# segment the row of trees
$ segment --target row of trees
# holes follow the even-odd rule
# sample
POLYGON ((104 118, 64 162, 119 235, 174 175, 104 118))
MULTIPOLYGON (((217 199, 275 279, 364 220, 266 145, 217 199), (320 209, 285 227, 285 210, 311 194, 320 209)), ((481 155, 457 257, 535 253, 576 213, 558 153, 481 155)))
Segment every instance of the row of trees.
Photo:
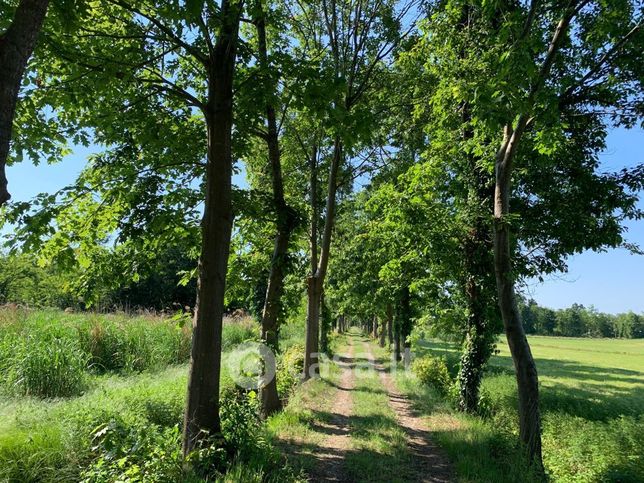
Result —
MULTIPOLYGON (((138 260, 135 277, 123 275, 131 268, 127 254, 118 250, 113 251, 106 249, 85 268, 63 269, 55 265, 40 264, 34 255, 18 254, 0 257, 0 304, 15 304, 33 307, 56 307, 61 309, 111 311, 118 310, 151 310, 169 312, 181 311, 194 307, 196 285, 194 280, 184 281, 183 274, 194 269, 194 259, 186 257, 184 252, 174 248, 159 254, 152 260, 138 260)), ((245 306, 245 300, 239 300, 231 309, 245 306)))
POLYGON ((623 313, 614 315, 600 312, 593 307, 587 308, 579 304, 573 304, 570 308, 555 310, 539 306, 533 299, 520 305, 520 309, 526 333, 540 335, 552 335, 572 337, 640 338, 644 338, 644 316, 631 312, 623 313))
MULTIPOLYGON (((304 377, 316 377, 317 353, 331 324, 320 312, 372 321, 374 329, 389 327, 398 355, 407 342, 414 320, 425 317, 442 330, 460 334, 464 346, 459 376, 462 409, 476 411, 480 380, 497 334, 505 329, 517 374, 521 439, 535 465, 542 466, 537 374, 514 291, 517 280, 565 269, 565 257, 580 250, 624 246, 622 220, 642 216, 636 205, 644 168, 618 173, 600 173, 598 161, 610 125, 633 126, 644 114, 641 7, 637 2, 576 0, 519 2, 354 0, 284 1, 58 1, 48 12, 33 59, 26 65, 49 2, 42 0, 21 0, 2 5, 3 50, 19 44, 21 56, 0 57, 23 81, 16 110, 17 89, 3 89, 0 110, 14 121, 12 152, 0 159, 0 166, 26 157, 58 160, 72 143, 102 146, 73 185, 27 202, 20 200, 5 209, 5 219, 17 226, 9 242, 63 269, 107 270, 111 263, 101 258, 108 243, 125 254, 118 272, 123 279, 173 245, 199 261, 196 270, 182 270, 185 280, 198 280, 183 446, 185 454, 220 433, 219 394, 222 319, 227 303, 252 294, 261 317, 263 339, 277 350, 280 323, 305 286, 308 303, 304 377), (249 188, 234 188, 231 175, 243 165, 249 188)), ((280 409, 275 383, 261 389, 264 413, 280 409)), ((8 198, 3 177, 1 203, 8 198)), ((0 125, 3 140, 11 129, 0 125)))

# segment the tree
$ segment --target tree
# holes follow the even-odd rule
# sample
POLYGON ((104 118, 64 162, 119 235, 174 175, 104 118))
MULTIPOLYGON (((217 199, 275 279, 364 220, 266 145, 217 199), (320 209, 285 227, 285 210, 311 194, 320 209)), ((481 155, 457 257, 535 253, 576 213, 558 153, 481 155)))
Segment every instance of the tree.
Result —
MULTIPOLYGON (((254 7, 254 21, 257 32, 259 66, 266 81, 266 93, 268 100, 266 104, 266 131, 260 131, 261 137, 265 140, 268 150, 273 196, 273 208, 276 218, 276 233, 261 320, 262 338, 270 348, 276 351, 278 346, 278 319, 281 309, 281 300, 286 272, 289 243, 297 221, 297 215, 294 209, 287 205, 285 200, 276 109, 274 103, 277 93, 277 83, 272 74, 268 56, 266 29, 266 15, 261 0, 254 7)), ((277 374, 261 389, 262 412, 267 416, 281 408, 281 404, 277 391, 277 374)), ((269 368, 270 373, 276 374, 276 367, 269 368)))
POLYGON ((399 115, 397 125, 401 127, 398 144, 418 153, 418 165, 408 170, 409 176, 415 169, 417 177, 407 176, 408 187, 403 187, 410 195, 423 197, 435 205, 434 211, 442 210, 451 215, 449 233, 458 243, 440 245, 445 251, 435 250, 437 237, 442 229, 429 223, 423 229, 432 236, 423 237, 423 247, 434 254, 428 261, 427 270, 441 275, 435 278, 452 286, 450 299, 441 304, 444 311, 449 304, 459 307, 460 322, 448 329, 459 334, 458 340, 463 342, 458 376, 459 394, 459 409, 475 413, 478 403, 479 389, 485 367, 501 327, 495 301, 490 214, 491 208, 492 174, 483 161, 484 150, 476 136, 476 122, 472 114, 472 98, 455 96, 466 72, 474 78, 484 77, 479 60, 469 52, 477 47, 470 44, 480 13, 473 5, 457 2, 449 13, 436 9, 433 16, 423 23, 419 37, 398 59, 398 83, 409 87, 398 97, 405 107, 399 115), (427 192, 435 192, 437 196, 429 197, 427 192))
MULTIPOLYGON (((604 144, 607 108, 616 123, 632 124, 641 110, 641 64, 636 63, 640 27, 632 5, 603 5, 618 22, 602 20, 592 8, 583 12, 581 43, 565 43, 565 61, 560 60, 560 29, 553 50, 547 47, 552 44, 553 17, 564 18, 563 31, 567 29, 571 11, 574 17, 586 4, 562 8, 533 2, 525 7, 510 3, 465 5, 458 1, 433 11, 424 25, 425 33, 403 61, 409 62, 412 72, 422 72, 421 88, 410 97, 416 105, 429 107, 413 108, 423 123, 425 111, 430 113, 420 145, 427 144, 437 166, 444 166, 445 172, 436 171, 428 186, 452 186, 443 202, 455 206, 478 243, 465 243, 469 248, 478 247, 479 255, 462 259, 484 261, 486 230, 495 240, 495 283, 484 283, 490 272, 468 264, 477 288, 493 287, 498 295, 516 368, 520 395, 521 435, 531 457, 540 467, 536 372, 523 331, 514 320, 514 283, 518 278, 565 270, 566 256, 582 250, 622 245, 623 218, 640 216, 632 193, 639 189, 631 175, 597 173, 597 156, 604 144), (520 160, 521 168, 512 185, 500 158, 520 160), (499 215, 499 198, 512 197, 513 216, 499 215), (496 184, 496 195, 487 194, 486 178, 496 184), (496 203, 496 221, 493 227, 490 222, 492 201, 496 203), (527 124, 515 131, 524 108, 531 112, 521 120, 527 124), (498 149, 504 127, 508 127, 502 150, 498 149), (522 149, 509 141, 521 139, 522 149), (512 225, 514 238, 504 231, 512 225), (574 75, 566 73, 574 66, 574 75)), ((477 346, 490 348, 492 340, 477 346)), ((478 370, 484 357, 472 366, 478 370)), ((450 269, 448 274, 468 273, 450 269)), ((464 355, 475 345, 466 345, 464 355)), ((492 300, 487 294, 485 306, 492 300)))
MULTIPOLYGON (((554 26, 548 18, 544 26, 540 21, 541 5, 534 0, 523 17, 523 22, 512 27, 515 37, 515 51, 507 50, 500 56, 502 65, 507 58, 515 58, 513 66, 527 68, 528 85, 517 93, 518 109, 509 109, 502 124, 502 140, 495 157, 494 250, 499 303, 515 368, 519 394, 520 437, 527 449, 529 457, 538 467, 542 467, 538 386, 537 370, 525 334, 517 304, 514 285, 515 277, 512 262, 512 252, 510 207, 512 179, 516 159, 526 132, 531 129, 536 130, 536 137, 552 135, 553 125, 552 116, 564 117, 571 105, 592 117, 598 115, 593 106, 609 104, 616 107, 618 111, 626 106, 639 106, 641 99, 631 97, 631 82, 638 82, 637 68, 629 58, 629 48, 624 56, 624 45, 637 34, 640 25, 633 15, 633 5, 614 4, 604 5, 599 10, 606 9, 623 20, 616 25, 616 31, 607 32, 600 15, 586 8, 589 1, 572 1, 563 8, 556 8, 554 26), (574 20, 582 31, 574 36, 583 41, 578 47, 568 39, 574 20), (563 75, 562 68, 581 65, 577 60, 582 57, 582 70, 572 75, 563 75), (606 95, 605 85, 587 82, 607 79, 614 93, 606 95), (596 44, 592 34, 603 38, 604 43, 596 44), (552 93, 550 82, 557 86, 552 93), (617 68, 623 71, 615 75, 617 68), (561 55, 564 49, 568 56, 561 55)), ((628 122, 632 112, 628 108, 624 112, 623 122, 628 122)), ((562 125, 555 121, 554 125, 561 129, 562 125)))
MULTIPOLYGON (((160 137, 158 128, 162 124, 170 133, 177 128, 164 123, 172 119, 200 133, 192 139, 196 149, 188 154, 188 165, 204 177, 200 192, 203 202, 196 310, 193 322, 193 339, 183 440, 183 448, 186 455, 208 437, 216 437, 220 432, 219 407, 219 383, 221 356, 221 337, 226 275, 233 218, 231 179, 232 173, 233 86, 243 2, 223 0, 220 5, 196 1, 185 9, 177 3, 147 5, 121 0, 114 0, 93 6, 82 28, 70 38, 62 33, 48 40, 56 62, 37 62, 44 79, 51 87, 35 94, 33 101, 43 108, 50 104, 61 119, 74 119, 75 125, 92 129, 95 141, 115 146, 111 158, 119 169, 128 170, 128 155, 140 151, 137 160, 147 165, 142 171, 164 170, 182 163, 175 160, 168 164, 171 151, 177 149, 186 154, 189 143, 177 147, 172 137, 160 137), (156 151, 161 155, 156 159, 148 153, 156 151), (65 90, 55 88, 64 84, 65 90)), ((159 185, 169 181, 155 173, 144 179, 152 184, 146 192, 149 199, 159 202, 159 185)), ((187 200, 171 196, 181 193, 187 194, 188 204, 195 199, 190 195, 193 190, 174 185, 168 197, 170 206, 175 209, 187 200)), ((111 208, 111 220, 117 219, 131 207, 126 203, 111 208)), ((123 192, 129 188, 121 182, 115 190, 121 199, 129 199, 123 192)), ((46 234, 51 214, 40 223, 46 234)))
MULTIPOLYGON (((339 176, 342 168, 360 142, 369 138, 369 122, 375 119, 365 108, 365 100, 372 90, 385 61, 405 34, 402 26, 415 2, 398 5, 393 2, 371 1, 366 4, 352 0, 334 1, 321 0, 308 7, 301 7, 301 23, 297 30, 306 34, 301 40, 305 46, 310 46, 310 55, 325 51, 325 60, 330 67, 330 85, 334 88, 328 112, 331 118, 326 122, 332 143, 324 212, 324 220, 319 248, 319 257, 313 251, 318 251, 316 225, 311 231, 312 249, 312 271, 307 280, 308 308, 304 372, 305 378, 317 376, 318 365, 320 304, 329 261, 336 208, 336 196, 340 181, 339 176)), ((318 169, 312 162, 312 173, 318 169)), ((318 148, 311 150, 314 154, 318 152, 318 148)), ((312 206, 316 203, 312 196, 312 206)))
POLYGON ((580 337, 584 335, 586 331, 586 325, 584 324, 583 315, 584 309, 583 305, 574 304, 571 308, 558 312, 557 317, 557 325, 555 329, 556 334, 573 337, 580 337))
POLYGON ((7 188, 7 182, 5 168, 9 154, 13 121, 20 87, 27 64, 35 47, 49 4, 49 0, 21 0, 16 8, 13 20, 6 30, 0 35, 0 70, 4 73, 0 78, 0 208, 11 198, 7 188))

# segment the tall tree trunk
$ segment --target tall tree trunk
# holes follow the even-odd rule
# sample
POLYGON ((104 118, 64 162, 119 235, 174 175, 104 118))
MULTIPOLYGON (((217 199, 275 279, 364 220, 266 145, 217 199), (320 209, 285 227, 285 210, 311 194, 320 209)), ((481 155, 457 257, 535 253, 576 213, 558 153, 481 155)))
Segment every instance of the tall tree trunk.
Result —
MULTIPOLYGON (((496 322, 498 317, 492 316, 491 304, 494 299, 495 283, 493 276, 494 268, 491 230, 487 222, 493 196, 493 185, 491 177, 481 169, 474 155, 466 154, 468 162, 466 179, 472 179, 468 192, 468 204, 474 213, 471 227, 465 238, 463 246, 463 255, 465 272, 464 291, 468 308, 468 314, 458 376, 459 397, 458 404, 460 410, 471 413, 477 410, 481 382, 486 365, 492 353, 498 331, 496 322)), ((463 107, 463 121, 468 124, 471 120, 469 105, 463 107)), ((475 133, 469 128, 464 133, 465 141, 471 139, 475 133)))
MULTIPOLYGON (((288 248, 290 239, 295 225, 296 216, 294 211, 285 202, 281 163, 281 156, 276 117, 276 110, 273 104, 269 102, 266 107, 267 130, 265 139, 268 147, 268 155, 271 172, 273 195, 273 206, 277 219, 277 229, 261 322, 262 332, 262 338, 274 353, 278 350, 278 341, 279 317, 281 309, 281 302, 287 265, 288 248)), ((268 416, 281 408, 281 402, 277 391, 276 368, 272 358, 273 366, 265 368, 266 372, 274 375, 265 386, 260 389, 260 393, 263 415, 268 416)), ((270 68, 268 60, 266 35, 265 14, 261 1, 257 1, 257 18, 255 22, 258 38, 259 63, 265 74, 270 68)), ((276 86, 272 85, 268 87, 273 94, 276 90, 276 86)))
POLYGON ((527 117, 521 115, 514 130, 509 125, 505 128, 503 145, 497 156, 495 165, 496 175, 494 206, 494 219, 495 225, 494 246, 495 271, 499 303, 507 339, 514 365, 518 388, 519 408, 520 438, 526 448, 530 460, 542 469, 541 428, 537 369, 525 334, 516 300, 512 270, 512 264, 510 240, 510 231, 508 221, 512 161, 517 148, 517 144, 527 123, 527 117))
POLYGON ((383 348, 385 347, 385 343, 387 326, 387 321, 383 320, 380 325, 379 340, 379 346, 383 348))
POLYGON ((377 315, 374 315, 373 320, 373 328, 372 337, 375 339, 379 338, 378 337, 378 320, 377 315))
MULTIPOLYGON (((579 12, 578 4, 572 1, 564 11, 553 33, 546 55, 525 101, 529 110, 519 115, 515 127, 510 122, 504 127, 503 140, 495 160, 494 229, 494 261, 499 305, 505 328, 506 335, 514 364, 518 389, 519 407, 520 438, 525 446, 531 461, 539 470, 543 470, 539 401, 538 378, 536 367, 524 330, 517 304, 512 271, 512 255, 510 243, 510 229, 509 225, 511 182, 514 160, 522 136, 531 120, 530 112, 541 88, 547 81, 556 56, 564 40, 567 36, 571 21, 579 12)), ((526 24, 523 36, 529 32, 531 24, 526 24)))
POLYGON ((402 361, 403 360, 405 368, 409 367, 411 355, 410 353, 411 347, 409 336, 411 335, 412 325, 411 298, 409 287, 405 286, 402 290, 400 305, 400 310, 401 314, 400 321, 400 336, 399 347, 401 343, 403 347, 402 361))
POLYGON ((304 375, 305 380, 310 378, 319 376, 318 356, 319 350, 319 317, 320 299, 322 291, 320 286, 319 279, 314 275, 310 275, 307 280, 307 291, 308 299, 305 346, 304 375))
POLYGON ((390 348, 393 343, 393 308, 391 304, 392 303, 388 303, 386 308, 387 314, 387 334, 389 346, 390 348))
POLYGON ((16 9, 13 20, 7 29, 0 37, 0 181, 0 208, 11 198, 7 188, 7 180, 5 170, 7 159, 9 154, 13 123, 19 90, 27 63, 32 54, 48 8, 49 0, 21 0, 16 9))
POLYGON ((397 317, 393 324, 394 340, 394 361, 401 361, 401 326, 399 317, 397 317))
MULTIPOLYGON (((334 141, 334 151, 329 173, 325 214, 325 221, 319 260, 315 269, 307 280, 308 292, 308 305, 305 347, 304 374, 304 380, 314 377, 319 377, 319 362, 318 358, 319 344, 319 327, 320 301, 328 265, 332 234, 335 218, 335 210, 338 172, 342 156, 342 144, 340 138, 336 137, 334 141)), ((313 218, 316 219, 316 211, 313 211, 313 218)), ((314 259, 312 249, 312 269, 314 259)), ((313 245, 313 235, 311 244, 313 245)))
POLYGON ((311 211, 311 221, 309 237, 310 257, 310 274, 307 280, 307 317, 306 321, 304 371, 303 375, 304 379, 308 379, 310 370, 314 363, 313 354, 317 353, 319 349, 319 340, 318 336, 319 328, 319 300, 317 282, 315 276, 318 264, 318 235, 317 178, 318 174, 317 159, 318 153, 317 146, 314 146, 312 155, 310 161, 310 168, 309 199, 311 211))
POLYGON ((328 306, 325 301, 324 290, 321 295, 320 310, 320 350, 323 352, 329 352, 329 341, 328 337, 331 326, 331 314, 328 306))
POLYGON ((463 411, 473 413, 477 411, 480 386, 485 367, 492 353, 496 333, 491 323, 486 317, 487 298, 483 292, 483 282, 490 271, 488 260, 490 255, 490 251, 487 242, 489 231, 485 225, 484 220, 478 218, 475 228, 471 230, 465 243, 465 248, 464 252, 467 277, 465 284, 465 290, 468 306, 468 316, 466 326, 466 331, 457 379, 459 384, 459 408, 463 411))
POLYGON ((231 191, 232 161, 231 143, 233 115, 233 83, 241 8, 241 4, 223 0, 221 14, 222 23, 210 58, 208 77, 208 102, 205 113, 208 135, 208 155, 206 171, 206 188, 202 232, 201 254, 198 269, 199 275, 196 308, 193 324, 192 346, 183 434, 183 453, 186 457, 197 445, 211 437, 219 437, 221 429, 219 414, 219 393, 221 362, 222 323, 224 308, 225 287, 233 217, 231 191))

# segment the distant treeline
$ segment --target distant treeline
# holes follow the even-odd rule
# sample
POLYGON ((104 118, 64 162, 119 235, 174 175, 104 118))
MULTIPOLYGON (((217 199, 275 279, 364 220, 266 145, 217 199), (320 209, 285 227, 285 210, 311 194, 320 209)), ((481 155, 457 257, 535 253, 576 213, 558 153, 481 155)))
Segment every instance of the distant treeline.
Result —
POLYGON ((139 265, 137 274, 131 272, 124 277, 119 273, 121 260, 118 255, 105 250, 105 261, 83 270, 77 269, 61 268, 51 264, 42 265, 32 256, 26 254, 8 255, 0 255, 0 305, 13 303, 33 307, 55 307, 63 309, 70 308, 82 310, 90 308, 101 311, 140 309, 161 310, 170 310, 194 306, 196 287, 193 279, 181 284, 181 271, 192 270, 194 263, 175 250, 169 250, 150 261, 145 266, 139 265))
MULTIPOLYGON (((90 308, 101 310, 126 309, 141 309, 164 310, 194 305, 195 291, 195 281, 191 280, 185 285, 181 283, 180 272, 190 270, 194 262, 175 249, 170 249, 144 267, 139 266, 140 277, 111 277, 111 270, 99 269, 94 272, 85 270, 82 275, 78 271, 61 270, 52 265, 40 266, 33 257, 25 254, 15 255, 0 255, 0 304, 13 303, 37 307, 50 307, 83 309, 90 308)), ((534 300, 524 301, 519 304, 525 329, 528 334, 557 336, 576 337, 644 338, 644 315, 630 312, 615 315, 599 312, 595 308, 573 303, 571 308, 555 310, 539 306, 534 300)), ((229 309, 245 308, 253 312, 252 302, 235 296, 227 304, 229 309)), ((106 254, 109 258, 108 267, 118 266, 118 258, 114 253, 106 254)))
POLYGON ((644 338, 644 315, 638 314, 631 311, 615 315, 599 312, 592 306, 588 308, 580 304, 574 304, 569 308, 555 310, 540 306, 533 300, 521 303, 520 308, 525 329, 528 334, 576 337, 640 338, 644 338))

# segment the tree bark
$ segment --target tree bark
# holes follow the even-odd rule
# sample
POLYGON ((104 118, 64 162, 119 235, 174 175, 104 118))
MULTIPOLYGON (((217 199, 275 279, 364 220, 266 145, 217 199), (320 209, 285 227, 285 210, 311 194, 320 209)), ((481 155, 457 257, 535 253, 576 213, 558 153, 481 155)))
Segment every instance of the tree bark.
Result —
POLYGON ((400 320, 396 320, 393 325, 394 325, 394 357, 395 361, 401 361, 401 335, 400 320))
MULTIPOLYGON (((319 362, 318 358, 319 344, 319 329, 320 301, 328 264, 332 233, 335 217, 335 212, 338 171, 342 157, 342 144, 340 138, 336 136, 334 143, 334 151, 329 173, 325 214, 325 220, 319 260, 315 266, 315 270, 307 280, 308 294, 308 304, 305 349, 304 372, 303 376, 305 380, 314 377, 319 377, 319 362)), ((312 251, 317 238, 314 234, 312 229, 311 243, 312 247, 311 259, 312 267, 317 251, 312 251)), ((315 200, 312 188, 312 205, 315 200)), ((317 216, 314 209, 313 216, 314 221, 317 216)), ((311 180, 312 187, 314 176, 312 173, 311 180)))
POLYGON ((314 274, 307 279, 307 289, 308 301, 306 331, 305 348, 304 373, 303 377, 306 380, 313 377, 319 377, 319 363, 318 359, 319 345, 319 314, 321 291, 319 280, 314 274))
MULTIPOLYGON (((490 228, 487 222, 493 198, 493 187, 492 178, 480 167, 479 160, 473 153, 465 153, 466 158, 465 177, 469 185, 467 189, 468 210, 473 212, 471 226, 463 242, 464 277, 463 288, 467 303, 468 315, 466 322, 465 335, 457 378, 459 391, 458 408, 464 412, 473 413, 477 412, 481 381, 485 367, 492 353, 497 332, 496 317, 491 317, 489 308, 494 298, 493 293, 495 289, 492 236, 490 228)), ((470 126, 471 118, 470 105, 466 101, 462 110, 462 119, 465 126, 462 139, 467 142, 474 137, 474 131, 470 126)))
POLYGON ((395 325, 394 332, 394 352, 395 360, 397 361, 401 361, 402 359, 402 354, 401 335, 400 328, 397 323, 393 325, 395 325))
POLYGON ((482 284, 491 271, 490 264, 485 261, 489 259, 489 247, 487 243, 489 231, 485 225, 483 220, 479 218, 476 223, 476 227, 472 229, 465 243, 464 253, 467 278, 465 285, 465 291, 468 307, 468 316, 466 326, 466 331, 457 379, 459 384, 459 409, 466 412, 473 413, 477 411, 480 386, 485 367, 492 353, 495 335, 491 322, 486 319, 486 300, 482 284))
POLYGON ((510 231, 508 221, 512 163, 518 142, 527 123, 526 116, 521 116, 514 131, 509 125, 505 128, 503 144, 495 163, 496 176, 494 206, 494 249, 495 271, 500 309, 504 324, 507 339, 514 365, 518 389, 519 407, 520 438, 525 446, 531 461, 542 469, 541 424, 539 406, 538 376, 536 366, 525 334, 516 300, 512 270, 510 239, 510 231))
MULTIPOLYGON (((267 144, 273 191, 273 206, 277 220, 277 229, 261 322, 262 332, 262 338, 275 354, 278 349, 279 316, 281 311, 281 302, 287 265, 288 249, 296 218, 294 210, 287 205, 285 200, 281 164, 281 156, 276 117, 276 110, 273 104, 269 102, 266 107, 267 134, 265 139, 267 144)), ((262 412, 265 417, 281 409, 281 402, 277 391, 276 368, 272 358, 273 367, 264 368, 267 372, 275 375, 265 386, 260 389, 262 412)), ((257 1, 258 15, 255 23, 258 36, 259 64, 266 72, 270 67, 268 60, 266 34, 265 15, 261 1, 257 1)), ((268 87, 273 94, 276 90, 276 86, 272 85, 268 87)))
POLYGON ((219 414, 219 387, 220 383, 222 328, 225 287, 233 217, 231 192, 232 160, 231 144, 233 115, 233 83, 241 8, 241 4, 224 0, 222 4, 221 23, 216 44, 211 53, 208 72, 208 101, 205 114, 208 134, 208 151, 206 171, 206 188, 202 232, 201 254, 198 269, 199 273, 196 308, 193 323, 192 347, 183 434, 183 453, 185 457, 202 442, 219 437, 221 430, 219 414))
POLYGON ((399 350, 402 343, 403 349, 402 359, 406 369, 410 363, 410 351, 411 347, 409 337, 411 333, 412 327, 411 296, 410 291, 408 286, 404 286, 402 290, 400 305, 400 310, 401 314, 400 321, 400 333, 399 350))
POLYGON ((320 299, 320 343, 319 345, 322 352, 329 352, 329 341, 328 337, 331 325, 330 321, 331 319, 331 315, 328 306, 326 305, 324 292, 323 290, 320 299))
POLYGON ((393 308, 391 304, 387 304, 387 333, 389 346, 390 348, 393 343, 393 308))
POLYGON ((383 348, 384 348, 386 343, 385 341, 386 337, 387 323, 386 321, 382 321, 380 325, 379 342, 379 346, 383 348))
MULTIPOLYGON (((495 160, 494 229, 494 260, 499 305, 515 369, 519 399, 520 438, 525 446, 530 460, 539 470, 543 470, 538 382, 536 366, 524 330, 517 304, 512 271, 512 261, 509 224, 511 183, 514 159, 522 136, 531 119, 528 113, 533 107, 538 93, 549 77, 556 56, 567 34, 572 20, 579 12, 582 4, 572 1, 564 11, 555 29, 544 60, 532 85, 526 100, 528 111, 519 115, 515 127, 510 122, 504 127, 503 140, 495 160)), ((530 23, 526 23, 522 36, 527 35, 531 27, 530 23)))
POLYGON ((314 146, 313 152, 311 156, 310 167, 309 199, 311 211, 311 223, 309 236, 310 258, 310 263, 311 271, 307 281, 307 317, 306 324, 304 370, 303 377, 305 380, 311 377, 310 372, 313 364, 317 362, 317 355, 314 360, 313 355, 319 351, 319 340, 318 336, 319 328, 319 303, 317 281, 315 277, 318 264, 318 219, 317 196, 317 146, 314 146))
POLYGON ((49 0, 21 0, 16 9, 13 20, 7 29, 0 37, 0 101, 0 208, 11 198, 7 188, 8 182, 6 176, 5 168, 9 153, 14 116, 20 87, 28 61, 32 54, 48 8, 49 0))
POLYGON ((375 339, 379 338, 378 337, 378 319, 376 315, 374 315, 373 320, 373 328, 372 337, 375 339))

